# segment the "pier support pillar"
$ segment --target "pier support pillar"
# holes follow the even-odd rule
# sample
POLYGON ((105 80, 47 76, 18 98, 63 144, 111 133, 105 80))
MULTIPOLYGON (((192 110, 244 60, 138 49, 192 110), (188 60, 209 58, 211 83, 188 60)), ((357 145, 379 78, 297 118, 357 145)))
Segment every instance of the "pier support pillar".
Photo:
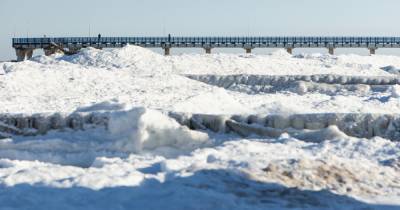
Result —
POLYGON ((334 48, 328 48, 328 51, 330 55, 334 55, 334 48))
POLYGON ((248 52, 248 54, 251 53, 252 49, 250 48, 245 48, 247 54, 248 52))
POLYGON ((170 55, 170 49, 171 48, 167 47, 165 48, 164 49, 164 55, 166 56, 170 55))
POLYGON ((26 52, 26 50, 22 49, 16 49, 16 51, 17 61, 21 61, 25 60, 26 52))
POLYGON ((286 48, 287 53, 292 54, 293 50, 293 48, 286 48))
POLYGON ((211 48, 204 48, 205 50, 206 55, 207 54, 211 54, 211 48))
POLYGON ((30 50, 26 50, 26 57, 27 59, 31 59, 33 54, 33 49, 28 49, 30 50))
POLYGON ((374 55, 376 52, 376 48, 369 48, 370 55, 374 55))

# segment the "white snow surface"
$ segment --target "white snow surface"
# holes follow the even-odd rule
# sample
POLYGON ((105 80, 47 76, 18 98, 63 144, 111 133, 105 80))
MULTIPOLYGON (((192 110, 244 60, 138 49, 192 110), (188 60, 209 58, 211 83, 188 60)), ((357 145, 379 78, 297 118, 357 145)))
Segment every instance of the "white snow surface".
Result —
POLYGON ((80 131, 52 131, 42 136, 14 136, 0 140, 0 209, 246 209, 400 209, 400 143, 377 137, 369 139, 349 137, 342 133, 331 135, 320 141, 302 141, 285 133, 277 138, 262 138, 258 136, 243 138, 231 133, 192 130, 179 124, 164 113, 168 111, 207 114, 333 113, 396 113, 400 112, 399 85, 393 85, 381 91, 341 92, 330 94, 315 92, 298 93, 282 91, 271 93, 255 92, 251 94, 210 85, 187 78, 185 74, 231 75, 236 74, 263 75, 301 75, 324 74, 367 76, 395 76, 381 67, 400 68, 400 57, 376 55, 372 56, 311 54, 291 55, 281 50, 269 55, 221 54, 202 55, 188 54, 164 57, 149 50, 134 46, 127 46, 121 49, 106 50, 86 49, 73 56, 38 56, 29 61, 14 63, 0 63, 0 114, 20 114, 90 112, 112 112, 108 128, 92 128, 80 131))
POLYGON ((285 52, 279 51, 269 55, 253 55, 219 54, 204 55, 188 54, 164 57, 149 50, 134 46, 128 46, 121 49, 105 50, 87 49, 73 56, 39 56, 30 61, 15 63, 2 63, 3 68, 6 74, 0 76, 0 113, 25 113, 64 112, 69 113, 83 106, 89 106, 110 101, 127 105, 127 108, 142 106, 154 109, 210 114, 268 113, 289 111, 301 113, 322 112, 400 112, 400 101, 395 97, 391 99, 391 91, 358 95, 351 94, 345 96, 339 95, 333 96, 311 92, 301 95, 289 92, 268 93, 253 95, 228 90, 189 79, 182 74, 214 74, 218 75, 235 74, 292 75, 330 74, 368 76, 394 76, 380 68, 386 66, 400 66, 400 59, 395 56, 370 56, 346 55, 334 56, 317 54, 311 55, 291 56, 285 52))

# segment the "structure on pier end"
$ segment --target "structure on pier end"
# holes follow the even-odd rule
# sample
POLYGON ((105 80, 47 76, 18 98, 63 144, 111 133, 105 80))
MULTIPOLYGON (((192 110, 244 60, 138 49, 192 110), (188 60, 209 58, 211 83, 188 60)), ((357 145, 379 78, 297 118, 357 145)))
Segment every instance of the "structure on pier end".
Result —
POLYGON ((84 37, 26 38, 13 38, 12 43, 13 48, 15 48, 18 61, 31 58, 34 50, 39 49, 43 49, 46 55, 50 55, 59 52, 67 54, 73 54, 86 47, 92 47, 100 49, 105 48, 118 48, 129 44, 149 48, 163 48, 165 55, 170 55, 171 48, 203 48, 207 54, 211 53, 211 49, 216 48, 243 48, 246 53, 251 53, 253 48, 282 48, 286 49, 288 53, 292 53, 294 48, 324 48, 328 49, 328 53, 333 55, 336 48, 367 48, 372 56, 378 48, 400 48, 400 37, 174 37, 170 36, 164 37, 84 37))

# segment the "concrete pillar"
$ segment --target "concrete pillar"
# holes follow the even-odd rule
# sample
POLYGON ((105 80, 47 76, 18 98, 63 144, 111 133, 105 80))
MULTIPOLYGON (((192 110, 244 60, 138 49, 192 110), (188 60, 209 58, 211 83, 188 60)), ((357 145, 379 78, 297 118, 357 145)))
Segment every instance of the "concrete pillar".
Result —
POLYGON ((374 55, 376 53, 376 49, 374 48, 369 48, 370 55, 374 55))
POLYGON ((211 54, 211 48, 204 48, 205 50, 206 55, 207 54, 211 54))
POLYGON ((328 51, 330 55, 334 55, 334 48, 328 48, 328 51))
POLYGON ((287 52, 287 53, 292 54, 293 48, 286 48, 287 52))
POLYGON ((246 49, 246 53, 251 53, 252 49, 250 48, 246 48, 245 51, 246 49))
POLYGON ((26 50, 22 49, 16 49, 16 51, 17 61, 21 61, 25 60, 26 52, 26 50))
POLYGON ((164 49, 164 55, 166 56, 170 55, 170 49, 171 48, 167 47, 165 48, 164 49))
POLYGON ((27 59, 31 59, 33 54, 33 49, 28 49, 30 50, 26 50, 26 55, 27 59))

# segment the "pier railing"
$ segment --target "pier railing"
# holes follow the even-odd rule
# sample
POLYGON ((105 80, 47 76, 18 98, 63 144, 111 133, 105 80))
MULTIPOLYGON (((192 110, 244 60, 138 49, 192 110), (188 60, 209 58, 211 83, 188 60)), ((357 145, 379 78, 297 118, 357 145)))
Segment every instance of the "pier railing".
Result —
POLYGON ((163 48, 165 51, 165 55, 170 55, 170 48, 204 48, 206 53, 211 53, 211 48, 241 48, 245 49, 247 53, 251 53, 251 50, 255 48, 285 48, 290 54, 294 48, 328 48, 330 54, 334 54, 334 48, 368 48, 371 54, 375 54, 376 49, 381 48, 400 48, 400 37, 357 37, 347 36, 341 37, 291 36, 263 37, 183 37, 167 36, 165 37, 53 37, 31 38, 12 38, 12 45, 16 50, 18 60, 23 60, 27 57, 30 58, 34 49, 44 49, 46 55, 54 54, 57 50, 66 53, 76 53, 79 49, 87 47, 104 48, 115 48, 122 47, 129 44, 150 48, 163 48))

